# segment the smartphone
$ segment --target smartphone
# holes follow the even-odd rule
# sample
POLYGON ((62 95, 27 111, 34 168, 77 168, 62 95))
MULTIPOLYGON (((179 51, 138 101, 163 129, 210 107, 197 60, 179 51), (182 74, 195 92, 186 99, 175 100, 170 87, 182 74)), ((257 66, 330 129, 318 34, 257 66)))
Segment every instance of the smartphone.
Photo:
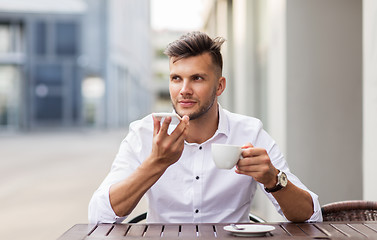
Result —
POLYGON ((178 125, 180 123, 181 119, 179 115, 175 113, 166 113, 160 112, 162 113, 152 113, 152 114, 155 118, 159 119, 161 123, 163 122, 166 117, 170 116, 171 118, 172 119, 170 124, 178 125))

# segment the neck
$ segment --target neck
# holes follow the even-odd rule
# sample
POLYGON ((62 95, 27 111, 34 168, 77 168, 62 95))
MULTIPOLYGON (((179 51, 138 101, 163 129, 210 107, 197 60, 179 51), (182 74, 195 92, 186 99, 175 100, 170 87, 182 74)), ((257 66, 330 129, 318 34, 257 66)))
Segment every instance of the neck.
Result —
POLYGON ((204 142, 211 138, 215 133, 218 127, 219 119, 218 106, 219 105, 215 102, 209 111, 205 114, 201 116, 201 117, 194 120, 190 120, 189 131, 186 141, 190 143, 199 143, 199 144, 204 142))

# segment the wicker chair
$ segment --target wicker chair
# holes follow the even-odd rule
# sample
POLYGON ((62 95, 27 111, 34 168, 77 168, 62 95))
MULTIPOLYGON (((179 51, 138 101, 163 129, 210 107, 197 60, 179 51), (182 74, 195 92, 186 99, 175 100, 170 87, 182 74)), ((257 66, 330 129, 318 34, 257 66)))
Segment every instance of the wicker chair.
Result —
POLYGON ((370 201, 356 200, 351 201, 346 201, 336 202, 324 205, 321 209, 323 217, 323 221, 377 221, 377 202, 370 201))

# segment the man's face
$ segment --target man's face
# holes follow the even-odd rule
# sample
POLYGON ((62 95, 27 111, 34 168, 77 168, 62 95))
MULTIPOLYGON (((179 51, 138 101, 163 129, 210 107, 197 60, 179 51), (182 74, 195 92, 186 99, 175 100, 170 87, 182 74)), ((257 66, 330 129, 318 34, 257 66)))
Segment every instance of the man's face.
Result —
POLYGON ((174 56, 170 60, 170 78, 169 89, 172 102, 174 109, 180 116, 187 115, 193 120, 202 116, 208 112, 213 106, 216 101, 217 103, 217 96, 221 95, 225 87, 225 78, 222 78, 216 69, 212 62, 212 59, 209 53, 204 53, 204 54, 192 57, 185 58, 175 61, 174 56))

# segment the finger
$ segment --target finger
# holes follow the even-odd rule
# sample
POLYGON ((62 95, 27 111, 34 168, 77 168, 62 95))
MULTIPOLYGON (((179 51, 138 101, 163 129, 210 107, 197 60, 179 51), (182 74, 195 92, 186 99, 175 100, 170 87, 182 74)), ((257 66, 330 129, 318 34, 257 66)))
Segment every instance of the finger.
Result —
POLYGON ((262 167, 263 166, 270 165, 270 160, 268 156, 266 155, 255 155, 257 156, 245 157, 243 158, 238 161, 237 165, 241 167, 250 166, 262 167))
POLYGON ((184 142, 187 137, 189 131, 188 128, 185 128, 181 135, 178 138, 174 143, 175 147, 181 151, 183 151, 184 147, 184 142))
POLYGON ((255 147, 249 142, 241 147, 243 148, 241 149, 251 148, 255 147))
POLYGON ((187 126, 189 123, 189 116, 185 115, 182 117, 182 121, 186 123, 187 126))
POLYGON ((251 157, 256 157, 264 155, 268 155, 266 150, 262 148, 258 148, 252 147, 253 148, 249 148, 243 149, 242 155, 244 158, 251 157))
POLYGON ((167 131, 169 127, 169 125, 171 121, 171 117, 166 117, 163 122, 161 126, 160 132, 167 133, 167 131))
POLYGON ((258 172, 256 171, 247 171, 242 169, 236 168, 235 171, 237 174, 242 174, 254 177, 258 172))
POLYGON ((260 168, 260 166, 244 166, 242 167, 237 165, 236 168, 236 173, 247 175, 251 176, 255 178, 259 178, 265 174, 265 172, 263 172, 263 168, 260 168))
POLYGON ((180 129, 182 129, 186 127, 189 125, 189 117, 186 115, 182 117, 180 122, 177 127, 180 129), (182 127, 183 125, 183 128, 182 127))
POLYGON ((241 171, 248 172, 260 172, 261 170, 260 165, 243 165, 237 164, 237 169, 241 171))
POLYGON ((235 172, 238 174, 242 174, 247 175, 247 172, 239 169, 237 168, 236 167, 235 172))
POLYGON ((182 144, 186 138, 188 134, 189 118, 189 117, 185 115, 182 119, 181 123, 180 123, 177 127, 172 133, 170 136, 173 138, 175 138, 175 142, 178 144, 182 144))
POLYGON ((245 158, 241 159, 237 162, 237 166, 241 167, 246 166, 258 165, 256 161, 253 161, 255 160, 251 157, 243 157, 245 158))
POLYGON ((241 156, 244 158, 249 156, 253 156, 248 152, 249 150, 247 149, 252 149, 254 147, 250 142, 246 144, 241 147, 242 151, 241 156))
POLYGON ((178 137, 176 141, 177 143, 181 143, 184 142, 184 141, 186 138, 188 134, 188 127, 185 127, 183 131, 178 137))
POLYGON ((152 115, 154 127, 153 132, 153 136, 157 135, 160 130, 161 124, 160 126, 161 122, 160 124, 160 119, 156 118, 153 116, 152 115))
POLYGON ((181 136, 185 129, 187 129, 189 124, 189 117, 185 115, 182 119, 181 121, 175 129, 171 134, 172 137, 175 138, 179 138, 181 136))

